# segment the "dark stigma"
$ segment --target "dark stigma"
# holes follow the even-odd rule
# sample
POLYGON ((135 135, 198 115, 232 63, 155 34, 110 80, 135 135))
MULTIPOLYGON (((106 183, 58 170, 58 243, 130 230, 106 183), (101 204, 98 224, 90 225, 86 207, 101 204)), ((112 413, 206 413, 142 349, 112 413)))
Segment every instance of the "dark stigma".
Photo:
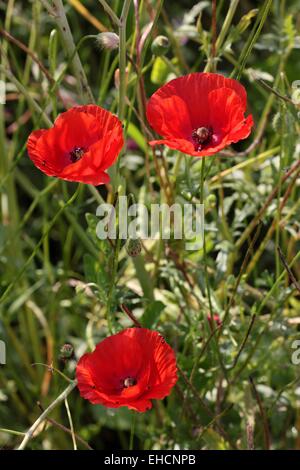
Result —
POLYGON ((194 142, 195 151, 201 151, 204 145, 205 145, 209 144, 213 133, 213 131, 211 127, 200 127, 198 128, 193 130, 192 134, 192 138, 194 142))
POLYGON ((76 147, 68 154, 70 155, 70 159, 72 163, 75 163, 80 160, 83 156, 85 152, 85 149, 81 147, 76 147))
POLYGON ((124 381, 123 384, 125 388, 131 387, 135 385, 136 385, 137 382, 135 378, 131 377, 127 377, 124 381))

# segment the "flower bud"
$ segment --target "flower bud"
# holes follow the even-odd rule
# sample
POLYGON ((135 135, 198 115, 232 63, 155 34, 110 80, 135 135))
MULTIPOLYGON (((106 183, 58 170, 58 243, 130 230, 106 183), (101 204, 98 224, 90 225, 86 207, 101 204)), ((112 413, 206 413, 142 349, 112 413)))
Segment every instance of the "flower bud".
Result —
POLYGON ((100 47, 105 49, 112 50, 117 49, 119 46, 119 36, 116 34, 112 32, 104 32, 97 35, 97 42, 100 46, 100 47))
POLYGON ((64 362, 73 358, 74 356, 74 349, 72 345, 68 343, 67 343, 63 345, 60 350, 60 359, 64 362))
POLYGON ((206 200, 209 206, 211 207, 215 207, 217 200, 217 198, 215 194, 209 194, 206 200))
POLYGON ((142 249, 142 245, 140 239, 129 239, 126 245, 126 250, 128 255, 132 257, 136 257, 136 256, 140 255, 142 249))
POLYGON ((151 46, 152 53, 156 56, 161 56, 165 55, 168 51, 170 45, 169 42, 168 38, 165 36, 160 35, 155 38, 151 46))

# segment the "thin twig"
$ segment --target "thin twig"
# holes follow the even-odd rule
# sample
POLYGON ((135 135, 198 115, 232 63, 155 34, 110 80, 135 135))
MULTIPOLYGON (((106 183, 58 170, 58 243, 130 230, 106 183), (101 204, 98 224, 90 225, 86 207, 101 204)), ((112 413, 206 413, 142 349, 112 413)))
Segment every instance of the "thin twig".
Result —
POLYGON ((116 14, 109 5, 106 1, 107 0, 98 0, 107 14, 108 14, 113 22, 114 22, 119 28, 121 24, 120 20, 116 14))
POLYGON ((257 391, 253 378, 250 375, 249 380, 249 381, 252 387, 253 393, 258 405, 260 412, 261 417, 263 422, 264 434, 265 447, 268 451, 270 448, 270 436, 268 420, 260 397, 257 391))
POLYGON ((220 333, 221 334, 223 328, 227 320, 230 310, 233 305, 236 293, 240 284, 241 279, 243 275, 248 261, 255 245, 260 233, 262 224, 259 220, 257 230, 246 252, 246 254, 242 263, 237 280, 234 287, 232 294, 225 312, 221 326, 220 333))
POLYGON ((248 450, 254 450, 254 430, 253 423, 249 421, 248 421, 246 425, 246 430, 247 446, 248 450))
POLYGON ((230 368, 231 369, 233 369, 237 364, 240 356, 246 344, 256 319, 256 315, 254 313, 251 318, 246 334, 244 340, 243 340, 241 345, 235 358, 233 364, 230 368))
MULTIPOLYGON (((214 419, 215 417, 213 413, 203 399, 202 399, 194 385, 192 384, 186 375, 178 365, 177 364, 177 368, 179 373, 188 387, 192 390, 194 396, 205 410, 209 416, 210 416, 214 419)), ((228 435, 224 429, 220 424, 216 422, 216 428, 217 428, 220 435, 230 444, 233 449, 237 449, 237 446, 233 443, 228 435)))
POLYGON ((233 408, 234 404, 233 403, 228 406, 228 407, 218 414, 202 429, 200 434, 197 437, 199 440, 205 432, 214 424, 216 423, 216 421, 223 417, 226 414, 233 408))
POLYGON ((212 330, 208 338, 204 344, 203 345, 200 351, 198 356, 197 356, 192 369, 190 377, 190 381, 192 384, 194 376, 194 375, 197 369, 198 365, 200 361, 210 342, 214 336, 219 330, 221 326, 222 325, 218 325, 214 330, 212 330))
POLYGON ((22 50, 28 55, 29 55, 42 71, 49 81, 53 84, 56 83, 54 79, 46 68, 43 64, 34 53, 33 51, 32 51, 24 44, 19 40, 14 37, 8 32, 6 31, 2 28, 0 28, 0 34, 6 39, 10 42, 14 44, 22 50))
POLYGON ((121 304, 120 306, 122 310, 133 322, 138 328, 142 328, 142 326, 141 324, 136 318, 132 312, 125 304, 121 304))
POLYGON ((70 426, 71 436, 72 436, 73 448, 75 450, 77 450, 77 445, 76 440, 73 423, 72 417, 69 406, 67 398, 65 398, 64 401, 67 413, 70 426))
MULTIPOLYGON (((247 268, 246 275, 248 276, 254 268, 259 259, 263 252, 267 244, 268 240, 270 240, 273 234, 276 229, 276 225, 278 220, 277 216, 273 221, 265 237, 260 244, 258 249, 252 259, 247 268)), ((300 173, 300 168, 299 168, 291 181, 288 186, 283 196, 278 209, 278 215, 280 215, 283 209, 287 202, 300 173)), ((299 162, 300 164, 300 159, 299 162)))
POLYGON ((277 248, 277 250, 278 252, 282 263, 284 266, 288 274, 291 281, 299 292, 300 292, 300 285, 296 278, 295 277, 286 260, 280 247, 279 245, 277 248))
MULTIPOLYGON (((58 428, 71 435, 72 434, 70 429, 53 419, 48 417, 46 419, 49 423, 58 428)), ((75 432, 74 435, 77 441, 81 443, 87 448, 90 450, 93 450, 93 448, 82 438, 77 434, 75 432)), ((40 401, 38 401, 37 404, 42 412, 44 412, 44 409, 40 401)), ((24 433, 20 433, 24 435, 26 434, 24 433)))
POLYGON ((293 101, 293 100, 286 96, 281 94, 276 90, 270 86, 265 82, 261 79, 259 79, 258 82, 268 91, 269 91, 279 98, 288 103, 291 104, 295 105, 295 103, 293 101))
POLYGON ((73 390, 77 385, 77 380, 75 380, 51 403, 39 417, 33 424, 25 434, 24 438, 21 443, 17 450, 24 450, 29 442, 33 437, 35 432, 38 428, 45 420, 52 411, 62 402, 66 399, 66 398, 73 390))
POLYGON ((51 5, 47 2, 43 2, 48 11, 50 15, 54 16, 54 18, 60 30, 64 43, 64 44, 69 60, 72 56, 72 62, 71 62, 79 91, 83 102, 86 103, 94 103, 95 101, 91 90, 83 67, 78 53, 76 48, 73 37, 68 20, 67 19, 62 0, 52 0, 51 5))
POLYGON ((212 37, 211 56, 212 68, 215 73, 216 69, 216 45, 217 35, 216 16, 216 8, 217 4, 216 0, 212 0, 212 37))
POLYGON ((258 212, 254 219, 250 223, 239 239, 235 244, 236 250, 240 249, 243 244, 247 239, 253 230, 257 225, 262 218, 263 215, 269 206, 272 201, 276 196, 280 187, 293 173, 297 171, 300 166, 300 159, 293 164, 290 168, 283 176, 280 183, 276 186, 267 199, 264 204, 258 212))

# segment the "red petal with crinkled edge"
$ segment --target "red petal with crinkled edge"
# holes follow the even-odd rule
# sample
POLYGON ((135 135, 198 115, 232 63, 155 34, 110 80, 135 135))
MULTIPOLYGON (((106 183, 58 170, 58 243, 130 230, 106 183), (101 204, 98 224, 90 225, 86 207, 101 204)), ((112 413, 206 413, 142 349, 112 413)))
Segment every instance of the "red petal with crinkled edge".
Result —
POLYGON ((54 176, 65 180, 85 183, 94 185, 105 184, 109 182, 109 177, 106 171, 116 160, 124 144, 122 126, 118 118, 108 111, 96 105, 87 105, 75 107, 59 115, 52 128, 33 131, 28 139, 27 148, 29 156, 37 168, 49 176, 54 176), (84 149, 83 156, 76 162, 71 162, 70 153, 77 148, 84 149))
POLYGON ((177 381, 177 370, 175 356, 172 349, 158 332, 142 328, 130 328, 107 338, 97 345, 95 351, 82 356, 77 365, 76 375, 81 396, 94 404, 100 404, 112 408, 124 406, 137 411, 143 412, 152 407, 151 399, 161 399, 167 396, 177 381), (135 383, 128 387, 124 387, 124 380, 129 377, 133 378, 135 383))
POLYGON ((163 86, 154 93, 147 104, 147 118, 150 125, 163 139, 150 141, 151 146, 163 144, 171 148, 193 156, 205 156, 212 155, 234 142, 247 138, 253 125, 253 120, 251 115, 245 118, 247 99, 245 88, 238 82, 218 74, 208 73, 194 73, 173 80, 163 86), (201 127, 211 128, 213 132, 210 141, 199 150, 195 146, 192 136, 194 130, 201 127))

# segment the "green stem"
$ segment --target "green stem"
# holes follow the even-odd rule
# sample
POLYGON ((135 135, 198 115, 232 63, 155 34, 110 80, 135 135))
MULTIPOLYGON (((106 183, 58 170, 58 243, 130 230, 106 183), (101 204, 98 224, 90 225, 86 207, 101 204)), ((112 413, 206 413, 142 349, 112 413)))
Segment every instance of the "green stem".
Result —
POLYGON ((43 234, 30 256, 25 263, 14 279, 8 286, 3 293, 0 299, 0 305, 5 300, 13 288, 22 276, 38 252, 38 251, 44 240, 48 235, 53 227, 60 216, 69 205, 71 205, 78 195, 80 190, 80 185, 78 185, 78 188, 68 201, 61 207, 52 220, 47 229, 43 234))
MULTIPOLYGON (((119 91, 118 116, 121 121, 123 121, 125 117, 126 91, 126 37, 126 29, 127 21, 131 0, 125 0, 124 3, 120 19, 119 30, 119 91)), ((110 174, 114 191, 118 186, 118 176, 120 161, 120 156, 115 165, 111 169, 110 174)))
POLYGON ((67 398, 67 396, 64 400, 67 413, 70 426, 70 429, 72 438, 73 446, 73 450, 77 450, 77 444, 74 429, 73 421, 67 398))
MULTIPOLYGON (((217 328, 214 322, 214 316, 212 303, 210 285, 207 264, 207 258, 206 243, 205 230, 203 236, 203 254, 204 272, 205 282, 207 294, 210 315, 213 329, 217 328)), ((205 170, 205 157, 202 160, 201 172, 200 195, 200 203, 204 205, 204 192, 205 170)), ((213 344, 215 348, 221 368, 226 379, 227 379, 227 372, 221 356, 218 342, 215 336, 213 338, 213 344)))
MULTIPOLYGON (((205 238, 205 234, 204 233, 203 240, 203 258, 204 262, 206 286, 209 305, 210 314, 213 319, 213 311, 211 297, 210 286, 208 276, 207 263, 206 242, 205 238)), ((200 196, 200 203, 204 205, 204 183, 205 177, 204 179, 205 171, 205 158, 202 159, 201 173, 201 177, 200 196)))
POLYGON ((114 252, 112 269, 111 278, 110 288, 109 291, 107 305, 107 320, 109 333, 112 334, 113 332, 112 309, 113 299, 114 299, 115 285, 115 284, 118 267, 118 262, 119 254, 121 246, 121 239, 118 237, 116 241, 114 252))
POLYGON ((56 21, 61 33, 63 40, 65 48, 69 58, 73 56, 72 61, 72 65, 73 71, 75 75, 78 88, 81 98, 83 103, 94 103, 95 101, 93 95, 89 86, 87 78, 80 59, 78 53, 74 52, 76 48, 73 37, 65 12, 62 0, 52 0, 51 5, 47 1, 43 3, 46 7, 50 15, 54 15, 56 21))
POLYGON ((231 0, 231 2, 225 19, 220 33, 216 42, 216 57, 218 52, 218 51, 222 46, 227 33, 231 25, 233 17, 239 3, 239 0, 231 0))
POLYGON ((124 120, 125 108, 126 84, 126 29, 127 21, 131 0, 125 0, 122 11, 120 20, 119 31, 119 38, 120 42, 119 49, 119 61, 120 77, 119 100, 119 106, 118 115, 120 120, 124 120))
MULTIPOLYGON (((243 49, 239 61, 240 66, 237 75, 237 80, 239 80, 242 74, 248 59, 253 47, 259 36, 265 22, 267 18, 270 8, 272 4, 272 0, 265 0, 264 4, 258 16, 248 40, 243 49)), ((231 75, 234 76, 236 70, 235 68, 231 75)))
MULTIPOLYGON (((126 83, 126 26, 131 0, 125 0, 124 3, 120 19, 119 30, 119 72, 120 76, 119 93, 119 97, 118 116, 121 121, 123 121, 125 116, 126 83)), ((107 316, 108 328, 111 334, 113 328, 111 314, 113 300, 115 288, 115 281, 118 269, 118 261, 121 244, 120 238, 118 236, 114 251, 112 273, 107 305, 107 316)), ((124 189, 122 185, 119 186, 119 172, 120 156, 115 165, 110 169, 110 173, 112 184, 114 191, 119 187, 119 196, 123 193, 124 189)))
POLYGON ((23 436, 26 434, 23 432, 21 432, 13 430, 2 428, 0 428, 0 434, 1 432, 10 434, 18 436, 23 436))
POLYGON ((48 406, 48 407, 40 416, 25 434, 24 438, 17 450, 24 450, 26 447, 28 443, 33 437, 35 432, 48 416, 52 410, 56 408, 60 403, 64 401, 77 385, 77 380, 75 380, 48 406))
POLYGON ((134 410, 132 414, 131 426, 130 435, 129 450, 133 450, 134 438, 135 431, 136 419, 137 414, 134 410))
POLYGON ((118 26, 120 26, 120 20, 118 17, 106 1, 107 0, 99 0, 99 1, 103 8, 110 17, 114 23, 118 26))
MULTIPOLYGON (((252 347, 247 357, 234 377, 231 382, 232 384, 236 382, 251 360, 265 332, 269 327, 269 323, 266 323, 264 327, 257 337, 255 343, 252 347)), ((262 301, 256 310, 253 315, 259 316, 263 309, 267 304, 272 295, 276 292, 280 284, 286 275, 286 270, 284 269, 280 275, 276 280, 272 287, 269 291, 264 297, 262 301)), ((289 264, 290 270, 297 261, 300 257, 300 250, 298 252, 289 264)))
POLYGON ((0 66, 0 72, 1 72, 6 75, 6 76, 17 88, 25 97, 26 98, 28 103, 36 112, 42 116, 44 121, 48 128, 52 126, 52 122, 36 102, 31 96, 27 88, 22 85, 8 69, 1 65, 0 66))

